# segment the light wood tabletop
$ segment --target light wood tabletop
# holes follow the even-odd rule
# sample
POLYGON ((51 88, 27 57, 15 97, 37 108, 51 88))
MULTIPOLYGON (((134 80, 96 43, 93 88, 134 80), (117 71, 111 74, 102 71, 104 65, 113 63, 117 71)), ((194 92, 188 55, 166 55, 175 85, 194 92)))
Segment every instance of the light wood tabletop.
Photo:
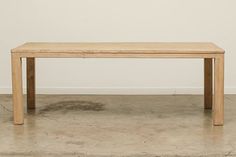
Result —
POLYGON ((26 43, 16 48, 12 49, 12 53, 28 53, 26 52, 34 53, 38 53, 42 52, 47 53, 65 53, 63 52, 70 53, 140 53, 144 54, 157 53, 161 54, 172 53, 174 54, 179 53, 191 53, 189 54, 196 53, 204 54, 215 53, 224 53, 224 50, 220 48, 214 44, 209 42, 178 42, 152 42, 148 43, 142 42, 104 42, 98 43, 100 42, 92 43, 57 43, 29 42, 31 43, 26 43))

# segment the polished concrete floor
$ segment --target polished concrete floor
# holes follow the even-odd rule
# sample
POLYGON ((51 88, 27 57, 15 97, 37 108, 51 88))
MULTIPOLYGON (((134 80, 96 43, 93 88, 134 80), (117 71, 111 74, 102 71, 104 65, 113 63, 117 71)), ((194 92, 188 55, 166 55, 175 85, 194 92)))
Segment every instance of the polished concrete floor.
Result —
POLYGON ((225 123, 224 127, 213 127, 212 122, 211 111, 204 111, 203 106, 203 96, 182 95, 178 96, 96 96, 74 95, 37 95, 37 110, 25 114, 25 124, 17 126, 12 125, 12 103, 10 95, 0 95, 0 157, 19 156, 54 157, 141 157, 167 157, 186 156, 196 157, 205 156, 209 157, 236 156, 236 95, 229 95, 225 96, 225 123))

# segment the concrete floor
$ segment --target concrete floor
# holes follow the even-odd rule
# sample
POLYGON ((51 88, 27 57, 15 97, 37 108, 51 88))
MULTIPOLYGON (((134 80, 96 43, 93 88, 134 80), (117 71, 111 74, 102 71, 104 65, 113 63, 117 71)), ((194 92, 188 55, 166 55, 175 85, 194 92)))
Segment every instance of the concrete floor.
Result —
POLYGON ((0 95, 0 157, 16 156, 57 157, 143 157, 158 157, 189 156, 193 157, 208 156, 206 157, 236 156, 236 95, 229 95, 225 96, 225 127, 212 127, 211 111, 204 111, 203 106, 203 96, 105 96, 57 95, 41 95, 37 96, 37 108, 35 112, 32 111, 25 116, 25 124, 20 126, 14 126, 12 123, 12 103, 10 95, 0 95))

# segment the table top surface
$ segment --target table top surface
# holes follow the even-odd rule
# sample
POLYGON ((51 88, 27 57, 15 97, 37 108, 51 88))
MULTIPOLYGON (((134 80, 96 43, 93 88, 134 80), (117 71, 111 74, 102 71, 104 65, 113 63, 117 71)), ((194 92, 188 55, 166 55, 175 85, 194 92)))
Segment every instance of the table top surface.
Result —
POLYGON ((208 42, 98 42, 90 43, 86 42, 80 43, 74 43, 70 42, 66 43, 40 42, 29 42, 22 45, 11 50, 12 53, 67 53, 65 52, 72 53, 127 53, 156 54, 154 53, 161 54, 169 53, 172 54, 197 54, 195 53, 203 54, 207 54, 224 53, 224 50, 212 43, 208 42))

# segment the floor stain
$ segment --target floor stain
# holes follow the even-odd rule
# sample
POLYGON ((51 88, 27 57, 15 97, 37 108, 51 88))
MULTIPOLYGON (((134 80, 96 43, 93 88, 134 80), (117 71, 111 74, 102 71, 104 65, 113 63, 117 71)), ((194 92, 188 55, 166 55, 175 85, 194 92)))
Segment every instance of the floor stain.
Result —
POLYGON ((106 105, 101 103, 89 101, 61 101, 56 103, 50 104, 44 107, 43 109, 39 110, 39 114, 43 114, 49 112, 59 112, 66 113, 74 111, 102 111, 106 108, 103 107, 106 105))
POLYGON ((78 141, 67 141, 66 144, 77 145, 84 145, 84 142, 78 141))

